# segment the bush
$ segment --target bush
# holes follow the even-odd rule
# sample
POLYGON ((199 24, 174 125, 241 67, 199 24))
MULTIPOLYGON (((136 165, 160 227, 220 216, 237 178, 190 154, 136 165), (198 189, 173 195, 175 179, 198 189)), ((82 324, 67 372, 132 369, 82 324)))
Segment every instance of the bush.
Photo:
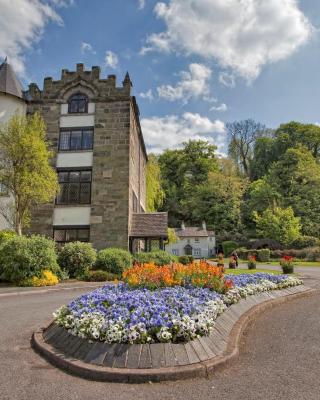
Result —
POLYGON ((302 236, 293 242, 292 243, 292 247, 296 249, 302 249, 310 247, 320 246, 320 241, 318 238, 310 236, 302 236))
POLYGON ((127 269, 132 266, 132 258, 131 254, 127 251, 122 249, 114 248, 108 248, 98 252, 97 260, 95 266, 95 270, 101 270, 109 272, 115 274, 120 275, 127 269))
POLYGON ((314 247, 306 249, 307 254, 306 255, 307 261, 320 261, 320 247, 314 247))
POLYGON ((184 265, 187 265, 193 262, 194 260, 193 256, 187 255, 183 255, 178 257, 178 262, 184 265))
POLYGON ((269 262, 270 260, 270 250, 266 248, 267 249, 261 249, 256 251, 257 255, 258 261, 263 262, 269 262))
POLYGON ((237 249, 238 245, 239 246, 237 242, 233 241, 225 241, 221 243, 223 244, 222 245, 224 256, 226 257, 230 256, 233 251, 237 249))
POLYGON ((30 237, 22 236, 15 236, 5 242, 0 249, 0 263, 3 267, 3 274, 5 279, 17 283, 26 279, 34 277, 43 278, 43 270, 48 270, 59 277, 61 272, 57 262, 57 258, 55 250, 55 245, 54 241, 43 236, 38 235, 34 235, 30 237))
POLYGON ((257 250, 249 250, 245 248, 239 248, 235 250, 237 252, 238 256, 240 259, 247 260, 249 256, 256 256, 257 254, 257 250))
POLYGON ((92 282, 96 282, 113 281, 117 279, 118 277, 119 276, 106 271, 100 270, 93 270, 91 271, 87 271, 81 276, 80 277, 81 280, 92 282))
POLYGON ((71 242, 64 245, 60 251, 58 255, 58 262, 62 270, 66 271, 70 278, 75 278, 83 274, 87 271, 93 266, 96 261, 97 256, 95 250, 90 243, 76 242, 71 242))
POLYGON ((160 250, 157 251, 137 253, 133 255, 133 262, 135 263, 144 264, 149 263, 153 263, 158 266, 161 266, 169 264, 178 260, 177 257, 170 254, 164 251, 160 250))
POLYGON ((4 231, 0 231, 0 245, 1 245, 8 240, 18 235, 13 231, 7 230, 2 230, 4 231))

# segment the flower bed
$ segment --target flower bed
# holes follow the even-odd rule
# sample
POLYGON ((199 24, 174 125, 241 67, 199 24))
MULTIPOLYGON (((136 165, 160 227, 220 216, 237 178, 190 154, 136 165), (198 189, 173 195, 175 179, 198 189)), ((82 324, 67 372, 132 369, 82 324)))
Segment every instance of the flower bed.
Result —
POLYGON ((180 342, 192 340, 198 336, 204 336, 209 335, 216 318, 230 305, 249 295, 265 291, 283 288, 302 284, 302 281, 295 277, 259 273, 251 275, 231 275, 224 277, 225 281, 231 282, 234 286, 221 295, 210 288, 202 287, 195 287, 191 285, 167 287, 159 287, 154 290, 139 287, 135 289, 124 283, 106 285, 102 288, 81 296, 72 301, 69 305, 61 307, 54 315, 56 323, 66 328, 73 334, 91 340, 97 340, 109 343, 141 343, 164 342, 180 342))

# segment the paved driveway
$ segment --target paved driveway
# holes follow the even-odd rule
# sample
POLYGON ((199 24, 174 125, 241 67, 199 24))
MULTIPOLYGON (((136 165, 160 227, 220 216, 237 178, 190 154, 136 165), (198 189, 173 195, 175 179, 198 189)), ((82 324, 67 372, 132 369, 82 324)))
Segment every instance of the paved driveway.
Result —
POLYGON ((73 400, 77 399, 90 400, 104 399, 113 400, 187 400, 192 399, 269 400, 294 399, 319 400, 320 393, 318 372, 320 368, 320 296, 319 291, 311 297, 293 301, 266 312, 257 319, 249 328, 243 338, 240 358, 231 366, 218 373, 210 380, 201 379, 181 382, 154 384, 133 385, 92 382, 68 375, 48 364, 30 348, 29 341, 32 331, 46 320, 55 309, 75 296, 83 292, 84 288, 75 290, 30 294, 22 296, 9 295, 0 298, 0 400, 39 400, 73 400))

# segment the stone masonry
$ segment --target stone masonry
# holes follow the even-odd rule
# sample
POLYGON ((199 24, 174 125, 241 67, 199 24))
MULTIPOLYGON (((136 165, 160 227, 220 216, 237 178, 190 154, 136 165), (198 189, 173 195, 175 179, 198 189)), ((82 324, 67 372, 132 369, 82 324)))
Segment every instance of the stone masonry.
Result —
MULTIPOLYGON (((145 173, 147 157, 139 120, 139 110, 135 100, 131 93, 132 84, 127 73, 121 87, 116 87, 116 79, 115 75, 109 75, 107 79, 100 79, 100 67, 92 67, 91 71, 84 70, 83 64, 77 64, 76 71, 62 70, 61 79, 55 82, 52 78, 44 78, 44 86, 42 92, 35 83, 29 86, 29 96, 28 113, 40 112, 47 125, 47 136, 54 154, 53 162, 55 166, 59 138, 61 111, 61 105, 67 103, 70 96, 76 93, 82 93, 88 96, 90 102, 95 104, 91 195, 90 234, 90 242, 98 249, 109 247, 115 247, 128 248, 131 217, 133 211, 134 193, 137 199, 138 212, 146 210, 146 184, 145 173)), ((53 233, 53 213, 55 208, 60 207, 53 202, 36 208, 33 212, 31 232, 45 234, 52 237, 53 233)))

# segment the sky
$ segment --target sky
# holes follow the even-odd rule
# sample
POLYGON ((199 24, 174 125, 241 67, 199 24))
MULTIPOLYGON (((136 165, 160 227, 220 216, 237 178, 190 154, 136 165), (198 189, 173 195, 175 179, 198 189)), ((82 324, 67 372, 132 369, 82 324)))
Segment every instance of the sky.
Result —
POLYGON ((252 118, 271 128, 292 120, 308 123, 320 123, 320 31, 320 1, 311 0, 70 0, 0 0, 0 61, 8 56, 8 62, 12 64, 25 88, 32 82, 36 82, 42 89, 44 77, 50 76, 59 80, 62 67, 74 71, 76 63, 83 62, 88 69, 100 64, 104 78, 109 74, 117 74, 117 85, 121 85, 125 72, 129 71, 133 86, 133 92, 139 104, 142 129, 148 150, 158 153, 167 148, 179 148, 183 142, 192 139, 204 139, 217 146, 220 153, 226 153, 227 143, 225 123, 243 119, 252 118))

